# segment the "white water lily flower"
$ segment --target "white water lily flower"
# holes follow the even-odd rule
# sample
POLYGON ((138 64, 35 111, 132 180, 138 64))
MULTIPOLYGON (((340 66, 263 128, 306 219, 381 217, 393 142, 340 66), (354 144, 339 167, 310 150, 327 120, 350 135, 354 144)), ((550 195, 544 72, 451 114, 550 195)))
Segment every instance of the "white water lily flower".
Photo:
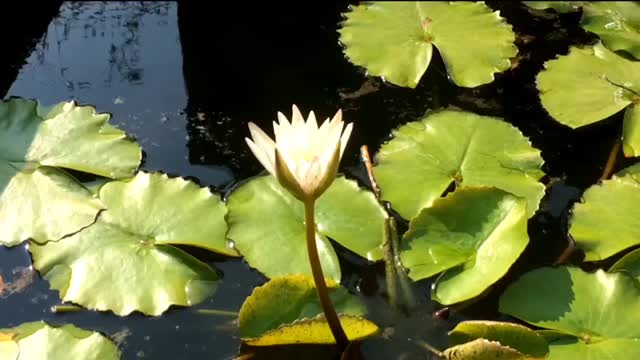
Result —
POLYGON ((292 105, 293 114, 291 124, 282 113, 278 113, 279 123, 274 122, 275 142, 265 133, 253 123, 249 123, 249 127, 253 141, 249 137, 245 139, 254 154, 270 174, 277 178, 281 185, 302 201, 315 200, 328 188, 336 176, 339 163, 352 130, 352 123, 344 126, 340 109, 331 120, 327 119, 319 128, 314 114, 311 110, 306 123, 297 107, 292 105))

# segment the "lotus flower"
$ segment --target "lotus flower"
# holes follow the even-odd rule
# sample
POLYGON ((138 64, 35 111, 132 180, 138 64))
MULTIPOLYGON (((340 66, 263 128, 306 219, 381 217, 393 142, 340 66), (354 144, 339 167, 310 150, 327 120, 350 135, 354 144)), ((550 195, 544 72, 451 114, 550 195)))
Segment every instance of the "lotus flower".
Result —
POLYGON ((336 177, 339 163, 352 130, 352 123, 344 126, 340 109, 331 120, 327 119, 319 128, 314 113, 310 112, 306 123, 298 109, 294 104, 292 108, 293 114, 291 124, 282 113, 278 113, 279 123, 274 122, 275 142, 254 123, 249 123, 249 127, 253 141, 249 137, 245 139, 247 143, 256 157, 270 174, 277 178, 281 185, 302 201, 312 201, 318 198, 330 185, 336 177))

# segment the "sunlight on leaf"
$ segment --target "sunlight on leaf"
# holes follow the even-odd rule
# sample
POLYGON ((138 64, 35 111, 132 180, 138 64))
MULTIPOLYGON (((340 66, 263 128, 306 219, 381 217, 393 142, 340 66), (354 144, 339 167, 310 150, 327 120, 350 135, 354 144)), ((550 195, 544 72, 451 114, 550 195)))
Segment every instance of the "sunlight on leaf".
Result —
MULTIPOLYGON (((274 278, 262 286, 255 288, 253 292, 245 301, 240 311, 238 322, 238 331, 243 341, 250 345, 261 346, 284 344, 334 344, 335 340, 324 317, 315 286, 311 277, 300 275, 274 278)), ((366 309, 359 299, 333 281, 327 280, 331 299, 339 315, 341 324, 350 340, 362 339, 377 333, 379 329, 376 325, 362 317, 366 309)))
POLYGON ((545 339, 534 331, 522 325, 512 323, 489 321, 463 321, 457 325, 454 329, 449 332, 449 338, 453 345, 461 345, 479 339, 484 339, 498 343, 520 353, 522 359, 545 359, 549 351, 548 345, 545 339))
POLYGON ((607 273, 601 270, 591 273, 587 273, 578 268, 568 267, 540 268, 527 273, 507 288, 500 299, 500 312, 514 316, 533 325, 554 330, 553 336, 548 336, 551 360, 578 359, 592 360, 603 359, 632 360, 640 357, 640 329, 637 325, 640 320, 640 287, 634 278, 624 273, 607 273))
POLYGON ((538 181, 544 174, 541 169, 543 162, 539 150, 533 148, 529 140, 516 128, 498 118, 482 116, 467 112, 446 110, 430 114, 418 121, 408 123, 393 131, 394 138, 382 146, 376 157, 378 163, 374 168, 374 173, 382 191, 382 199, 391 202, 392 207, 406 219, 413 219, 422 208, 430 206, 454 182, 457 187, 476 186, 494 186, 505 191, 528 198, 527 213, 529 218, 534 214, 546 188, 538 181))
MULTIPOLYGON (((228 218, 229 228, 228 236, 249 264, 269 277, 297 274, 311 274, 306 247, 303 205, 278 184, 277 180, 267 176, 261 176, 250 180, 232 192, 228 199, 229 214, 228 218)), ((338 177, 316 203, 317 242, 325 277, 340 280, 340 269, 334 249, 326 237, 330 237, 345 247, 370 260, 378 260, 382 258, 382 251, 384 220, 387 215, 372 193, 361 188, 353 181, 338 177)))
POLYGON ((597 261, 605 259, 618 253, 623 250, 640 243, 640 218, 636 215, 638 209, 637 205, 640 199, 640 168, 636 166, 628 168, 601 183, 588 188, 582 196, 582 201, 575 204, 573 208, 569 232, 575 241, 576 245, 585 252, 585 261, 597 261))
POLYGON ((136 310, 149 315, 159 315, 172 304, 186 306, 202 301, 214 292, 220 275, 206 264, 173 245, 189 245, 228 255, 236 255, 235 251, 227 246, 225 239, 226 225, 224 218, 227 211, 219 196, 193 183, 180 178, 169 178, 165 175, 139 172, 134 178, 105 184, 98 193, 108 209, 101 213, 96 223, 80 232, 62 240, 41 245, 32 242, 30 248, 35 267, 50 283, 52 288, 58 290, 63 301, 71 301, 91 309, 110 310, 119 315, 126 315, 136 310))
POLYGON ((116 360, 120 358, 120 353, 116 345, 101 334, 78 328, 72 325, 66 325, 59 327, 53 327, 43 322, 31 322, 9 329, 0 329, 0 358, 4 359, 29 360, 61 359, 70 360, 116 360))
POLYGON ((3 227, 0 231, 0 244, 12 246, 30 238, 40 242, 59 239, 91 224, 102 207, 101 202, 62 169, 70 169, 112 178, 131 176, 137 168, 141 160, 141 149, 136 143, 126 137, 125 133, 108 124, 109 114, 98 114, 92 106, 79 106, 72 102, 61 103, 50 109, 43 108, 35 101, 14 98, 0 102, 0 223, 12 225, 3 227))
POLYGON ((467 300, 479 295, 506 273, 528 244, 526 205, 526 200, 494 188, 463 188, 435 201, 432 207, 423 209, 411 222, 408 230, 403 237, 400 257, 404 266, 409 269, 409 276, 415 280, 423 279, 444 271, 443 275, 436 281, 432 298, 442 304, 451 304, 467 300))
POLYGON ((510 25, 499 16, 499 12, 494 12, 482 2, 377 2, 365 3, 354 7, 348 13, 340 31, 340 40, 345 46, 344 52, 352 63, 366 68, 369 74, 382 77, 389 82, 402 86, 414 88, 427 69, 431 60, 434 45, 438 48, 453 82, 460 86, 473 87, 492 82, 495 73, 510 69, 510 59, 516 55, 518 49, 514 44, 515 36, 510 25))

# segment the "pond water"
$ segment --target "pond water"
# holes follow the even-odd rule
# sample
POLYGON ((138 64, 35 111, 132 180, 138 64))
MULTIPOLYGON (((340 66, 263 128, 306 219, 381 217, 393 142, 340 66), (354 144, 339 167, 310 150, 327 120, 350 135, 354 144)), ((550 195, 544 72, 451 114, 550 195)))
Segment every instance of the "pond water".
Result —
MULTIPOLYGON (((431 318, 438 306, 429 301, 429 281, 414 285, 418 306, 411 314, 395 313, 385 303, 384 266, 367 262, 340 248, 344 286, 361 295, 370 307, 371 316, 385 331, 385 338, 365 342, 363 349, 366 359, 428 359, 430 355, 418 344, 423 340, 439 348, 446 348, 446 333, 460 318, 497 318, 496 298, 507 283, 533 267, 554 262, 566 245, 567 210, 586 188, 597 181, 621 126, 620 116, 574 132, 556 123, 541 109, 533 79, 545 60, 565 51, 570 44, 593 40, 578 28, 575 14, 545 19, 532 19, 518 4, 488 3, 501 10, 519 34, 520 65, 491 84, 474 89, 461 89, 448 82, 442 62, 435 58, 417 89, 400 88, 370 77, 344 59, 336 30, 348 3, 319 3, 291 6, 267 4, 197 4, 186 2, 88 3, 65 3, 37 42, 9 89, 0 89, 7 96, 31 97, 47 104, 73 99, 113 115, 111 122, 136 138, 146 153, 142 169, 186 177, 222 193, 237 183, 262 171, 244 143, 249 120, 266 127, 279 111, 288 113, 293 102, 304 112, 312 110, 322 117, 332 116, 339 107, 355 127, 340 170, 368 186, 358 150, 366 143, 373 155, 396 126, 419 118, 430 109, 452 106, 487 115, 501 116, 519 128, 543 153, 548 191, 538 214, 530 222, 531 244, 507 277, 485 298, 472 305, 453 310, 448 320, 431 318)), ((238 310, 246 295, 267 279, 240 260, 226 260, 195 253, 225 274, 216 294, 195 308, 173 308, 160 317, 124 316, 86 311, 53 314, 51 307, 60 303, 57 294, 31 270, 29 254, 22 245, 11 249, 0 248, 0 275, 16 291, 0 296, 0 328, 43 319, 55 324, 70 323, 100 332, 119 340, 124 359, 232 359, 241 351, 233 317, 201 314, 197 309, 238 310)))

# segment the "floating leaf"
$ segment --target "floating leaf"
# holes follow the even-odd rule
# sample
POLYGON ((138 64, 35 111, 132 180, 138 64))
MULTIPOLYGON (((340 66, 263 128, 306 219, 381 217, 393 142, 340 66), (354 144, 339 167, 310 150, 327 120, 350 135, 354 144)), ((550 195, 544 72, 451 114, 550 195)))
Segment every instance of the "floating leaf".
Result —
POLYGON ((377 156, 377 165, 373 170, 382 191, 382 197, 391 202, 392 206, 405 218, 410 219, 417 215, 422 208, 430 206, 454 181, 457 186, 494 186, 519 196, 526 197, 528 201, 527 216, 533 216, 544 193, 545 186, 537 181, 544 175, 540 169, 543 162, 539 150, 532 147, 528 139, 521 134, 515 127, 497 118, 477 115, 472 113, 447 110, 428 115, 420 121, 408 123, 393 131, 394 139, 383 145, 377 156))
POLYGON ((449 338, 452 344, 459 345, 467 343, 477 339, 484 339, 496 342, 503 346, 509 347, 511 350, 515 350, 521 354, 518 359, 545 359, 549 351, 548 345, 544 337, 532 330, 524 326, 512 323, 488 321, 463 321, 456 326, 449 334, 449 338))
POLYGON ((494 188, 463 188, 435 201, 431 207, 423 209, 411 222, 403 238, 400 257, 404 266, 409 269, 409 276, 415 280, 423 279, 445 271, 437 281, 433 293, 433 299, 443 304, 450 304, 467 300, 479 295, 504 275, 526 247, 528 243, 526 207, 526 200, 494 188))
POLYGON ((624 51, 632 55, 637 59, 640 59, 640 4, 634 1, 594 1, 590 2, 582 1, 530 1, 525 3, 529 6, 536 9, 554 8, 559 12, 567 12, 576 11, 581 8, 582 12, 581 24, 584 29, 598 35, 605 46, 612 51, 624 51))
POLYGON ((640 248, 630 252, 623 257, 614 264, 609 270, 609 272, 625 272, 635 278, 640 280, 640 248))
POLYGON ((100 334, 75 327, 71 325, 66 325, 59 327, 53 327, 43 322, 30 322, 11 329, 0 329, 0 358, 8 360, 44 360, 48 359, 55 360, 59 359, 72 360, 116 360, 120 358, 120 353, 116 345, 100 334), (8 349, 11 352, 2 352, 8 349))
MULTIPOLYGON (((259 346, 300 343, 309 344, 334 344, 335 340, 325 319, 312 278, 304 275, 289 276, 273 278, 263 286, 255 288, 253 292, 245 301, 239 313, 238 330, 241 338, 250 345, 259 346)), ((362 317, 366 310, 364 305, 355 296, 351 295, 334 281, 328 280, 330 295, 346 334, 350 340, 359 340, 375 334, 379 331, 376 325, 362 317)))
POLYGON ((601 184, 592 186, 583 194, 582 202, 574 205, 569 232, 575 241, 577 246, 585 251, 585 261, 596 261, 605 259, 625 249, 640 243, 640 218, 636 215, 637 205, 640 200, 640 177, 640 167, 627 168, 624 173, 614 175, 610 180, 604 180, 601 184))
POLYGON ((228 255, 235 255, 234 251, 225 245, 226 224, 224 220, 226 209, 219 197, 193 183, 180 178, 170 179, 165 175, 139 172, 133 179, 106 183, 100 190, 98 194, 108 209, 100 214, 95 224, 65 239, 41 245, 32 242, 30 248, 35 268, 51 283, 51 287, 59 291, 63 300, 77 303, 91 309, 110 310, 119 315, 126 315, 136 310, 149 315, 158 315, 173 304, 185 306, 200 302, 214 291, 219 275, 207 265, 172 245, 190 245, 228 255))
MULTIPOLYGON (((229 197, 228 202, 229 214, 228 218, 229 228, 228 237, 234 241, 237 248, 249 264, 269 277, 293 274, 311 274, 307 255, 303 204, 286 191, 272 176, 261 176, 253 179, 236 189, 229 197)), ((356 182, 338 177, 316 203, 317 244, 325 277, 340 280, 340 270, 336 255, 332 246, 325 236, 330 237, 356 253, 371 260, 378 260, 382 258, 381 248, 383 241, 384 218, 388 217, 371 192, 360 189, 356 182)))
POLYGON ((353 7, 340 30, 340 40, 345 46, 345 55, 356 65, 365 67, 370 75, 382 76, 388 81, 398 85, 414 88, 428 67, 431 60, 434 44, 438 49, 452 79, 458 86, 473 87, 494 81, 494 73, 510 69, 510 59, 517 54, 517 48, 514 44, 515 36, 510 25, 499 16, 499 12, 494 12, 482 2, 370 2, 353 7))
POLYGON ((445 360, 536 360, 536 358, 531 357, 520 352, 512 348, 503 345, 498 342, 486 340, 487 339, 476 339, 476 340, 460 345, 455 346, 445 350, 443 356, 445 360))
MULTIPOLYGON (((552 117, 571 128, 576 128, 594 123, 617 113, 627 107, 640 101, 640 63, 628 60, 610 51, 600 44, 582 48, 572 47, 568 55, 558 57, 545 63, 545 70, 538 75, 537 82, 542 104, 552 117)), ((638 127, 638 117, 635 106, 630 106, 625 114, 623 138, 625 155, 629 157, 640 155, 640 138, 638 127)))
POLYGON ((549 338, 550 354, 549 359, 555 360, 574 359, 600 359, 632 360, 640 357, 640 329, 637 325, 640 320, 640 287, 634 278, 624 273, 607 273, 601 270, 594 273, 587 273, 577 268, 567 267, 537 269, 524 275, 507 289, 500 299, 500 311, 537 326, 555 330, 555 336, 549 338), (563 333, 564 337, 557 335, 563 333))
POLYGON ((30 238, 40 242, 59 239, 91 224, 102 207, 101 203, 73 178, 58 168, 71 169, 113 178, 131 176, 141 161, 141 149, 122 132, 108 124, 109 114, 98 114, 91 106, 78 106, 72 102, 59 104, 51 109, 44 109, 34 101, 19 99, 0 101, 0 223, 4 224, 0 230, 0 244, 12 246, 30 238))

